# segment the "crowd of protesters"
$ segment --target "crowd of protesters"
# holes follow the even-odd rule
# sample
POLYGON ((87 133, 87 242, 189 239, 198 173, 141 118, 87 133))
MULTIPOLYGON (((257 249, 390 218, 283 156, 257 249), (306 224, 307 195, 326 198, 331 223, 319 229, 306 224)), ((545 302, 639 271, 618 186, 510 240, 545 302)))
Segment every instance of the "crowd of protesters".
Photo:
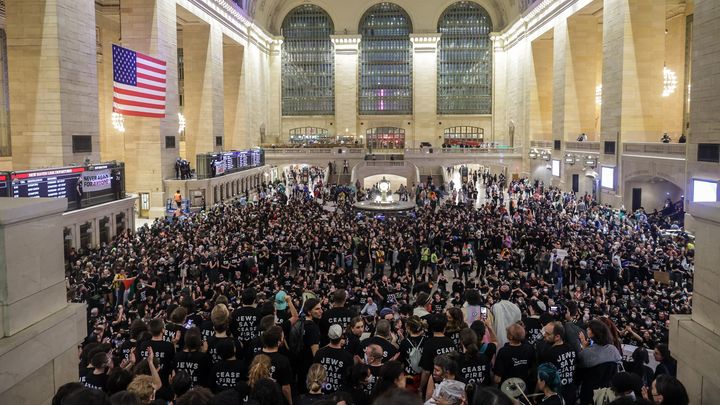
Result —
POLYGON ((529 180, 506 181, 503 176, 475 175, 473 191, 486 187, 485 203, 463 204, 453 197, 423 204, 435 187, 429 183, 410 188, 419 206, 408 215, 370 217, 351 210, 348 205, 309 196, 321 176, 316 174, 298 195, 277 192, 280 187, 271 187, 252 203, 227 203, 117 236, 111 243, 83 253, 71 252, 67 267, 70 300, 88 303, 88 335, 80 352, 80 382, 61 388, 55 397, 58 404, 128 403, 227 404, 509 404, 508 387, 523 393, 514 401, 548 404, 688 404, 684 387, 675 378, 676 366, 667 345, 670 314, 690 313, 694 247, 689 236, 679 232, 669 237, 641 211, 630 214, 598 205, 590 196, 574 196, 529 180), (623 353, 628 344, 638 347, 631 354, 623 353))

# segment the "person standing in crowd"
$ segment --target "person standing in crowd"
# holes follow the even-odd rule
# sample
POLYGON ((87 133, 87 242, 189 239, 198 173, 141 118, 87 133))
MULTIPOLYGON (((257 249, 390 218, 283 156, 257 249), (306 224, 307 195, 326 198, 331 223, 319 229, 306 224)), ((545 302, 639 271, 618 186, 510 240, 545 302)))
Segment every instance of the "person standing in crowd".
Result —
MULTIPOLYGON (((302 345, 302 349, 298 356, 298 375, 306 375, 310 367, 313 363, 313 359, 319 350, 321 337, 320 328, 318 324, 322 316, 323 312, 320 300, 313 298, 306 300, 303 306, 304 320, 303 324, 302 345)), ((307 387, 303 381, 299 381, 298 389, 300 393, 306 391, 307 387)))
POLYGON ((283 329, 279 326, 272 326, 262 334, 261 337, 263 347, 260 354, 270 357, 271 363, 271 373, 269 378, 275 381, 281 388, 282 394, 290 405, 292 402, 292 393, 291 386, 293 373, 292 372, 290 360, 286 356, 279 352, 279 348, 283 343, 283 329))
POLYGON ((434 366, 433 359, 441 355, 450 353, 455 350, 455 343, 445 335, 445 331, 448 321, 445 316, 438 314, 430 314, 427 320, 429 331, 432 335, 425 340, 422 346, 422 354, 419 365, 422 369, 421 386, 423 390, 426 388, 434 370, 434 366))
POLYGON ((323 392, 328 393, 332 393, 340 391, 344 389, 344 380, 354 362, 353 355, 342 347, 345 339, 342 327, 338 324, 334 324, 329 327, 328 335, 329 343, 327 346, 320 348, 314 356, 313 363, 319 364, 323 366, 326 372, 325 384, 323 386, 323 392))
MULTIPOLYGON (((500 288, 500 301, 492 306, 492 313, 495 321, 494 328, 495 331, 505 331, 510 326, 520 321, 522 317, 522 314, 519 307, 514 303, 510 301, 512 293, 509 285, 503 284, 500 288)), ((508 341, 506 335, 502 333, 498 333, 498 345, 502 348, 508 341)))
POLYGON ((574 404, 576 401, 576 395, 577 387, 574 381, 576 356, 576 352, 562 340, 565 334, 565 330, 561 322, 550 322, 545 325, 543 329, 543 334, 544 340, 547 345, 544 349, 538 353, 538 364, 550 363, 555 366, 560 383, 556 390, 563 398, 566 404, 574 404))
POLYGON ((588 339, 581 334, 581 343, 583 348, 579 354, 577 361, 578 381, 581 385, 580 396, 580 402, 584 405, 592 403, 593 391, 598 388, 609 387, 612 376, 616 374, 622 358, 620 353, 611 341, 609 328, 601 321, 597 319, 592 319, 588 325, 587 331, 588 339))
POLYGON ((197 327, 192 327, 186 332, 185 337, 184 348, 182 352, 176 354, 175 359, 175 372, 185 372, 190 376, 191 382, 191 388, 195 386, 201 386, 210 387, 210 374, 212 365, 212 361, 210 357, 204 350, 202 339, 200 331, 197 327))
POLYGON ((535 354, 534 348, 525 342, 526 335, 523 327, 516 323, 509 326, 506 334, 508 342, 498 350, 493 371, 495 375, 494 379, 498 385, 509 378, 521 378, 526 383, 526 388, 530 388, 534 386, 534 379, 532 375, 532 370, 534 366, 535 354))
MULTIPOLYGON (((558 393, 558 391, 561 385, 560 378, 557 368, 551 363, 543 363, 538 366, 537 377, 537 384, 538 390, 545 394, 539 404, 546 405, 565 405, 566 403, 558 393)), ((574 402, 570 402, 567 404, 571 404, 574 402)))

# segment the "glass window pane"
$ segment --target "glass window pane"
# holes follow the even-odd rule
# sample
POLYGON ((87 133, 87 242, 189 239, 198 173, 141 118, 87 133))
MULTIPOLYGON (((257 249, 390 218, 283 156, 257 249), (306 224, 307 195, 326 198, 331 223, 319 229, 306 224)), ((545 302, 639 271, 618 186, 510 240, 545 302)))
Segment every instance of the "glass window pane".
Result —
POLYGON ((492 30, 492 22, 486 10, 474 2, 460 1, 447 8, 438 22, 438 32, 442 34, 439 44, 438 65, 437 109, 439 114, 491 114, 492 80, 492 45, 489 34, 492 30))
POLYGON ((401 7, 391 3, 380 3, 370 8, 361 19, 359 32, 362 36, 359 61, 359 114, 412 114, 412 48, 409 35, 412 31, 412 25, 409 16, 401 7))
POLYGON ((282 32, 284 39, 282 46, 282 105, 283 115, 334 115, 334 47, 329 35, 334 34, 334 25, 328 14, 320 7, 313 5, 303 5, 294 9, 285 17, 282 27, 282 32))

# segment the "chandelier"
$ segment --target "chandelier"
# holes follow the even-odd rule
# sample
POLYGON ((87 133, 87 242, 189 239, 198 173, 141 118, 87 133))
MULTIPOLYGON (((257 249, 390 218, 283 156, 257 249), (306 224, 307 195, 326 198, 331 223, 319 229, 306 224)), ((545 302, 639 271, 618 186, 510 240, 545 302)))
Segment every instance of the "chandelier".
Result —
POLYGON ((677 85, 677 76, 675 72, 671 70, 664 66, 663 71, 663 75, 664 79, 663 84, 664 84, 663 89, 662 96, 667 97, 674 93, 677 85))
POLYGON ((119 132, 125 132, 124 122, 124 118, 122 114, 116 112, 112 112, 111 119, 113 128, 119 132))

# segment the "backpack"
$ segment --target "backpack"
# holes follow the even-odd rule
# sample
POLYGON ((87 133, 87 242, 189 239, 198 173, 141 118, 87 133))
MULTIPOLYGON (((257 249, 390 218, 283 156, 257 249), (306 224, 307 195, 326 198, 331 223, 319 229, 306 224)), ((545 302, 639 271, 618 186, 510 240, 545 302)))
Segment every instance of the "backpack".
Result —
POLYGON ((290 331, 290 335, 288 340, 288 344, 290 352, 298 354, 304 349, 304 339, 303 341, 304 333, 304 327, 305 319, 299 319, 292 327, 290 331))
POLYGON ((419 345, 414 345, 410 339, 407 339, 411 346, 411 349, 408 354, 408 361, 409 367, 412 371, 416 373, 420 373, 423 371, 420 365, 420 361, 422 356, 422 344, 424 340, 424 335, 418 344, 419 345))

